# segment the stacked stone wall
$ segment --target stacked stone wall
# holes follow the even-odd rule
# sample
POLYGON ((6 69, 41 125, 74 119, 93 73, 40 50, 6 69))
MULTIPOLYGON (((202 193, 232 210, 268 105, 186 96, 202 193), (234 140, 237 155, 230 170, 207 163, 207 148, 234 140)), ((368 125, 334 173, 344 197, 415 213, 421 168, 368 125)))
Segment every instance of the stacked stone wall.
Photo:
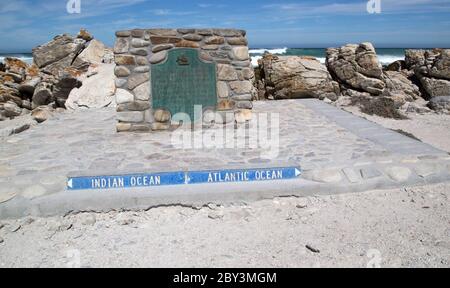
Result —
POLYGON ((202 61, 216 63, 217 83, 217 102, 216 113, 222 117, 207 118, 215 123, 224 124, 236 121, 240 122, 248 120, 244 115, 251 115, 252 101, 258 94, 254 86, 255 77, 249 54, 246 32, 242 30, 228 29, 136 29, 116 32, 117 39, 114 47, 115 61, 117 116, 118 123, 117 128, 118 132, 129 131, 167 130, 171 127, 170 115, 167 115, 168 111, 152 110, 151 83, 151 65, 158 64, 165 61, 170 50, 180 48, 190 48, 199 50, 199 56, 202 61))

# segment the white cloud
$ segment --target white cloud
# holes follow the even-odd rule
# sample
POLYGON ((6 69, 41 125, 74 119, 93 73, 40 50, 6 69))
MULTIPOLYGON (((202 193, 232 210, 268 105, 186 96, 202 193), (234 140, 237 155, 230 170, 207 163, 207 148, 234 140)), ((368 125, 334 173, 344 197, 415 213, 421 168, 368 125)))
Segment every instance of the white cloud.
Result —
MULTIPOLYGON (((262 8, 268 11, 272 10, 287 15, 295 16, 299 17, 307 15, 328 15, 333 14, 337 15, 366 14, 367 12, 366 8, 367 0, 362 0, 358 2, 345 2, 322 4, 324 3, 283 3, 263 5, 262 8)), ((382 9, 382 13, 390 13, 427 12, 439 12, 450 11, 450 0, 381 0, 382 9)))
POLYGON ((180 16, 196 14, 196 12, 192 11, 174 11, 170 9, 154 9, 150 11, 153 14, 157 16, 180 16))

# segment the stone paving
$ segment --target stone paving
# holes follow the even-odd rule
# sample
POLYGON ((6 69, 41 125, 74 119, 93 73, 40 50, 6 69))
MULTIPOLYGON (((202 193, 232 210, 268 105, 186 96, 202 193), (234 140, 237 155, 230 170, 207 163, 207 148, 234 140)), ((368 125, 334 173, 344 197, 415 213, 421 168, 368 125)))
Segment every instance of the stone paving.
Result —
MULTIPOLYGON (((119 174, 174 171, 195 171, 207 169, 255 168, 300 165, 304 172, 302 179, 316 183, 349 184, 379 178, 381 182, 391 180, 401 183, 408 182, 410 178, 419 177, 424 178, 439 175, 439 179, 450 178, 450 159, 448 154, 432 147, 374 124, 316 100, 285 100, 287 101, 255 102, 254 114, 271 112, 280 114, 279 152, 275 158, 267 157, 267 152, 275 150, 264 148, 248 148, 219 149, 215 148, 181 149, 172 145, 171 137, 174 132, 143 133, 116 133, 115 128, 115 110, 108 109, 61 113, 48 121, 20 134, 14 135, 0 140, 0 204, 0 218, 3 205, 16 201, 33 201, 51 195, 66 192, 67 176, 94 175, 115 175, 119 174)), ((203 132, 219 131, 222 127, 217 126, 203 132)), ((246 125, 239 125, 237 131, 244 131, 246 125)), ((229 131, 235 131, 232 125, 229 131)))

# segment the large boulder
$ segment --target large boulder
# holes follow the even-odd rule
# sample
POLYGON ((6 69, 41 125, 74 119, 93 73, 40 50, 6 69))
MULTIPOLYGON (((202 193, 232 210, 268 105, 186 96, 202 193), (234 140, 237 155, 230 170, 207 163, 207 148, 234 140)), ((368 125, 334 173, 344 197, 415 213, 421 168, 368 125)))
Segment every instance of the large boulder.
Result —
POLYGON ((436 96, 438 97, 433 97, 430 101, 428 105, 429 107, 437 112, 445 113, 450 114, 450 96, 436 96))
POLYGON ((39 106, 46 105, 54 101, 53 92, 52 93, 53 88, 53 84, 46 82, 41 82, 36 86, 32 99, 33 108, 39 106))
POLYGON ((19 83, 23 81, 26 77, 26 73, 28 68, 29 68, 28 64, 19 59, 13 58, 8 58, 10 57, 6 58, 5 59, 5 71, 7 71, 7 75, 11 76, 15 82, 19 83))
POLYGON ((265 54, 260 62, 261 75, 263 78, 260 84, 263 83, 268 94, 269 98, 279 99, 308 98, 310 97, 323 99, 328 98, 332 100, 336 100, 340 93, 338 83, 333 81, 325 66, 316 59, 312 57, 290 56, 275 56, 271 54, 265 54))
POLYGON ((32 50, 34 62, 39 68, 43 68, 49 66, 53 66, 49 68, 54 68, 58 66, 64 68, 70 66, 76 57, 84 48, 86 41, 82 39, 78 38, 74 38, 67 34, 56 36, 53 40, 43 45, 37 47, 32 50))
POLYGON ((81 60, 83 62, 94 64, 98 64, 103 62, 103 59, 107 51, 106 52, 106 47, 103 43, 99 41, 94 39, 95 40, 92 40, 88 43, 86 48, 78 55, 77 59, 81 60))
POLYGON ((80 88, 76 88, 71 91, 65 105, 67 109, 74 110, 88 108, 100 108, 110 106, 115 106, 114 96, 115 90, 114 64, 102 64, 97 67, 96 73, 92 73, 92 76, 84 79, 80 88))
POLYGON ((32 78, 23 82, 19 87, 19 91, 21 94, 22 95, 27 96, 27 98, 31 98, 33 96, 36 86, 41 82, 41 78, 39 77, 35 77, 33 78, 32 78))
POLYGON ((450 49, 436 49, 432 50, 406 50, 405 55, 405 61, 407 69, 414 72, 414 74, 420 83, 423 90, 426 94, 426 97, 431 98, 450 95, 450 49))
POLYGON ((80 88, 82 85, 82 83, 77 76, 72 74, 68 72, 67 72, 60 76, 57 82, 54 86, 53 92, 53 96, 55 100, 58 107, 62 107, 65 108, 65 103, 71 91, 76 88, 80 88))
POLYGON ((383 72, 382 67, 377 57, 375 49, 371 43, 363 43, 359 45, 349 44, 340 48, 331 48, 327 49, 326 65, 334 78, 336 80, 341 84, 349 88, 359 91, 364 91, 374 95, 381 95, 385 89, 386 85, 383 79, 383 72))
POLYGON ((382 95, 387 96, 393 99, 397 107, 401 106, 407 102, 412 102, 420 98, 421 95, 419 87, 416 85, 402 72, 386 71, 384 74, 384 80, 386 84, 386 88, 382 95))

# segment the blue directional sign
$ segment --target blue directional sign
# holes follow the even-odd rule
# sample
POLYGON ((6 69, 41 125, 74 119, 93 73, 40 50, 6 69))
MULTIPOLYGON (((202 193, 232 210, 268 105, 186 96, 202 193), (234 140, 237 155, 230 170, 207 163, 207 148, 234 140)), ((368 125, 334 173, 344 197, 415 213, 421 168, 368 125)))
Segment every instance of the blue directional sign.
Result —
POLYGON ((222 183, 243 182, 283 180, 297 178, 301 173, 300 168, 294 167, 289 168, 278 168, 256 169, 233 170, 211 171, 192 172, 188 173, 188 184, 214 183, 222 183))
POLYGON ((68 178, 68 189, 71 190, 106 189, 116 189, 127 188, 144 187, 161 186, 187 184, 185 182, 186 177, 184 172, 176 172, 172 173, 141 174, 132 175, 114 176, 79 177, 68 178))
POLYGON ((298 167, 286 167, 282 168, 241 169, 231 170, 202 171, 192 172, 173 172, 163 173, 107 176, 77 177, 68 178, 67 186, 69 190, 111 189, 117 189, 160 186, 200 184, 251 182, 256 181, 268 181, 294 179, 301 175, 301 169, 298 167))

